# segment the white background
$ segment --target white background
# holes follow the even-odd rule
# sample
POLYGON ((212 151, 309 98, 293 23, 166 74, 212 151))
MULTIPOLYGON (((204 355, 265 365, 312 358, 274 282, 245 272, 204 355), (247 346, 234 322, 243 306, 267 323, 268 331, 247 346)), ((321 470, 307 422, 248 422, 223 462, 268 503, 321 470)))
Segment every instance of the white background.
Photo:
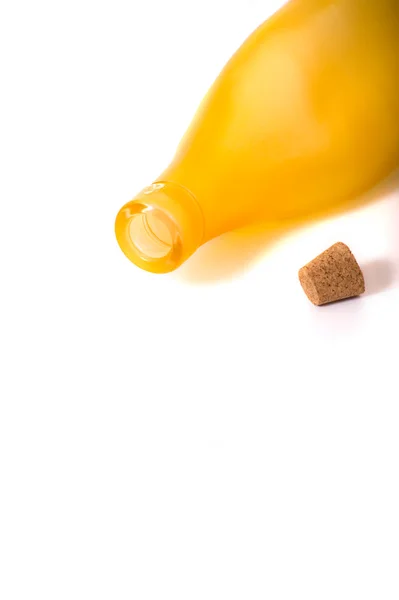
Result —
POLYGON ((0 328, 0 597, 4 600, 126 600, 219 600, 224 599, 397 600, 399 593, 399 404, 398 379, 399 293, 399 197, 397 176, 371 193, 372 202, 362 210, 290 232, 233 233, 204 247, 176 274, 158 277, 138 270, 121 254, 112 231, 117 210, 166 166, 201 97, 239 43, 282 2, 255 0, 184 2, 180 0, 111 1, 72 0, 68 2, 3 0, 0 11, 0 249, 1 255, 0 328), (360 299, 318 309, 309 304, 297 281, 298 268, 339 239, 350 245, 364 270, 369 293, 360 299))

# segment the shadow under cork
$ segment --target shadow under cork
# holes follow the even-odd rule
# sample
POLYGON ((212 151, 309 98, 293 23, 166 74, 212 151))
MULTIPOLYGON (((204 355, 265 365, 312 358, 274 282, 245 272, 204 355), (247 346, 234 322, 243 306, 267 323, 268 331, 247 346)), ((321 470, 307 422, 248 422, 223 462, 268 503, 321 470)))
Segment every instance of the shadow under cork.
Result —
POLYGON ((377 259, 362 265, 362 271, 364 276, 366 289, 366 295, 370 296, 378 294, 398 284, 398 269, 396 265, 393 261, 386 259, 377 259))

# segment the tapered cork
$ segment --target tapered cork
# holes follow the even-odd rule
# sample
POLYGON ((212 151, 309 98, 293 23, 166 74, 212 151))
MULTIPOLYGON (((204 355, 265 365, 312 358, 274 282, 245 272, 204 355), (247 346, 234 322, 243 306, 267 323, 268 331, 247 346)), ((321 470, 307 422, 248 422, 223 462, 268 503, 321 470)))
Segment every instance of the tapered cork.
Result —
POLYGON ((299 271, 299 280, 307 296, 312 303, 318 306, 347 298, 358 296, 365 292, 365 284, 363 274, 354 256, 348 247, 340 241, 318 256, 299 271))

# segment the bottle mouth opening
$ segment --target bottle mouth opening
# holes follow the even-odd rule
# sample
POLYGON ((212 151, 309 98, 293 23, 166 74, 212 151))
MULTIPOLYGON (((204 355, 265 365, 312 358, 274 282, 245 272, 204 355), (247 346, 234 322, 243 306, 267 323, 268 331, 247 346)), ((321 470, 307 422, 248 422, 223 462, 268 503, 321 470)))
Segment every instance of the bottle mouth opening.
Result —
POLYGON ((117 218, 116 227, 118 240, 123 251, 130 260, 138 266, 154 273, 166 273, 174 270, 181 263, 182 249, 182 243, 178 225, 165 210, 142 203, 135 202, 123 208, 117 218))
POLYGON ((132 243, 144 260, 164 259, 173 249, 173 243, 176 235, 174 223, 162 211, 155 209, 136 214, 131 220, 129 228, 129 236, 132 243))
POLYGON ((196 251, 203 241, 204 235, 204 220, 201 209, 192 193, 184 187, 178 184, 170 182, 157 182, 146 188, 120 210, 116 218, 115 231, 117 240, 122 250, 129 260, 141 268, 154 273, 168 273, 176 269, 190 256, 196 251))

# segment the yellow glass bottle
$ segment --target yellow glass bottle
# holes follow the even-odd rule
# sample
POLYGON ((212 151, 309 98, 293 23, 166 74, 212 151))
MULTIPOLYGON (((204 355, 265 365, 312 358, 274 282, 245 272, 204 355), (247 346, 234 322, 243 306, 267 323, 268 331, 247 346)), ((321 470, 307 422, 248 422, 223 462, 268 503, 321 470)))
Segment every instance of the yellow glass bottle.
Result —
POLYGON ((122 250, 133 263, 151 272, 162 273, 174 270, 202 244, 222 233, 262 220, 290 219, 343 204, 372 186, 399 165, 399 0, 292 0, 254 32, 229 62, 206 96, 194 120, 179 147, 173 162, 154 183, 121 209, 116 220, 116 235, 122 250))

